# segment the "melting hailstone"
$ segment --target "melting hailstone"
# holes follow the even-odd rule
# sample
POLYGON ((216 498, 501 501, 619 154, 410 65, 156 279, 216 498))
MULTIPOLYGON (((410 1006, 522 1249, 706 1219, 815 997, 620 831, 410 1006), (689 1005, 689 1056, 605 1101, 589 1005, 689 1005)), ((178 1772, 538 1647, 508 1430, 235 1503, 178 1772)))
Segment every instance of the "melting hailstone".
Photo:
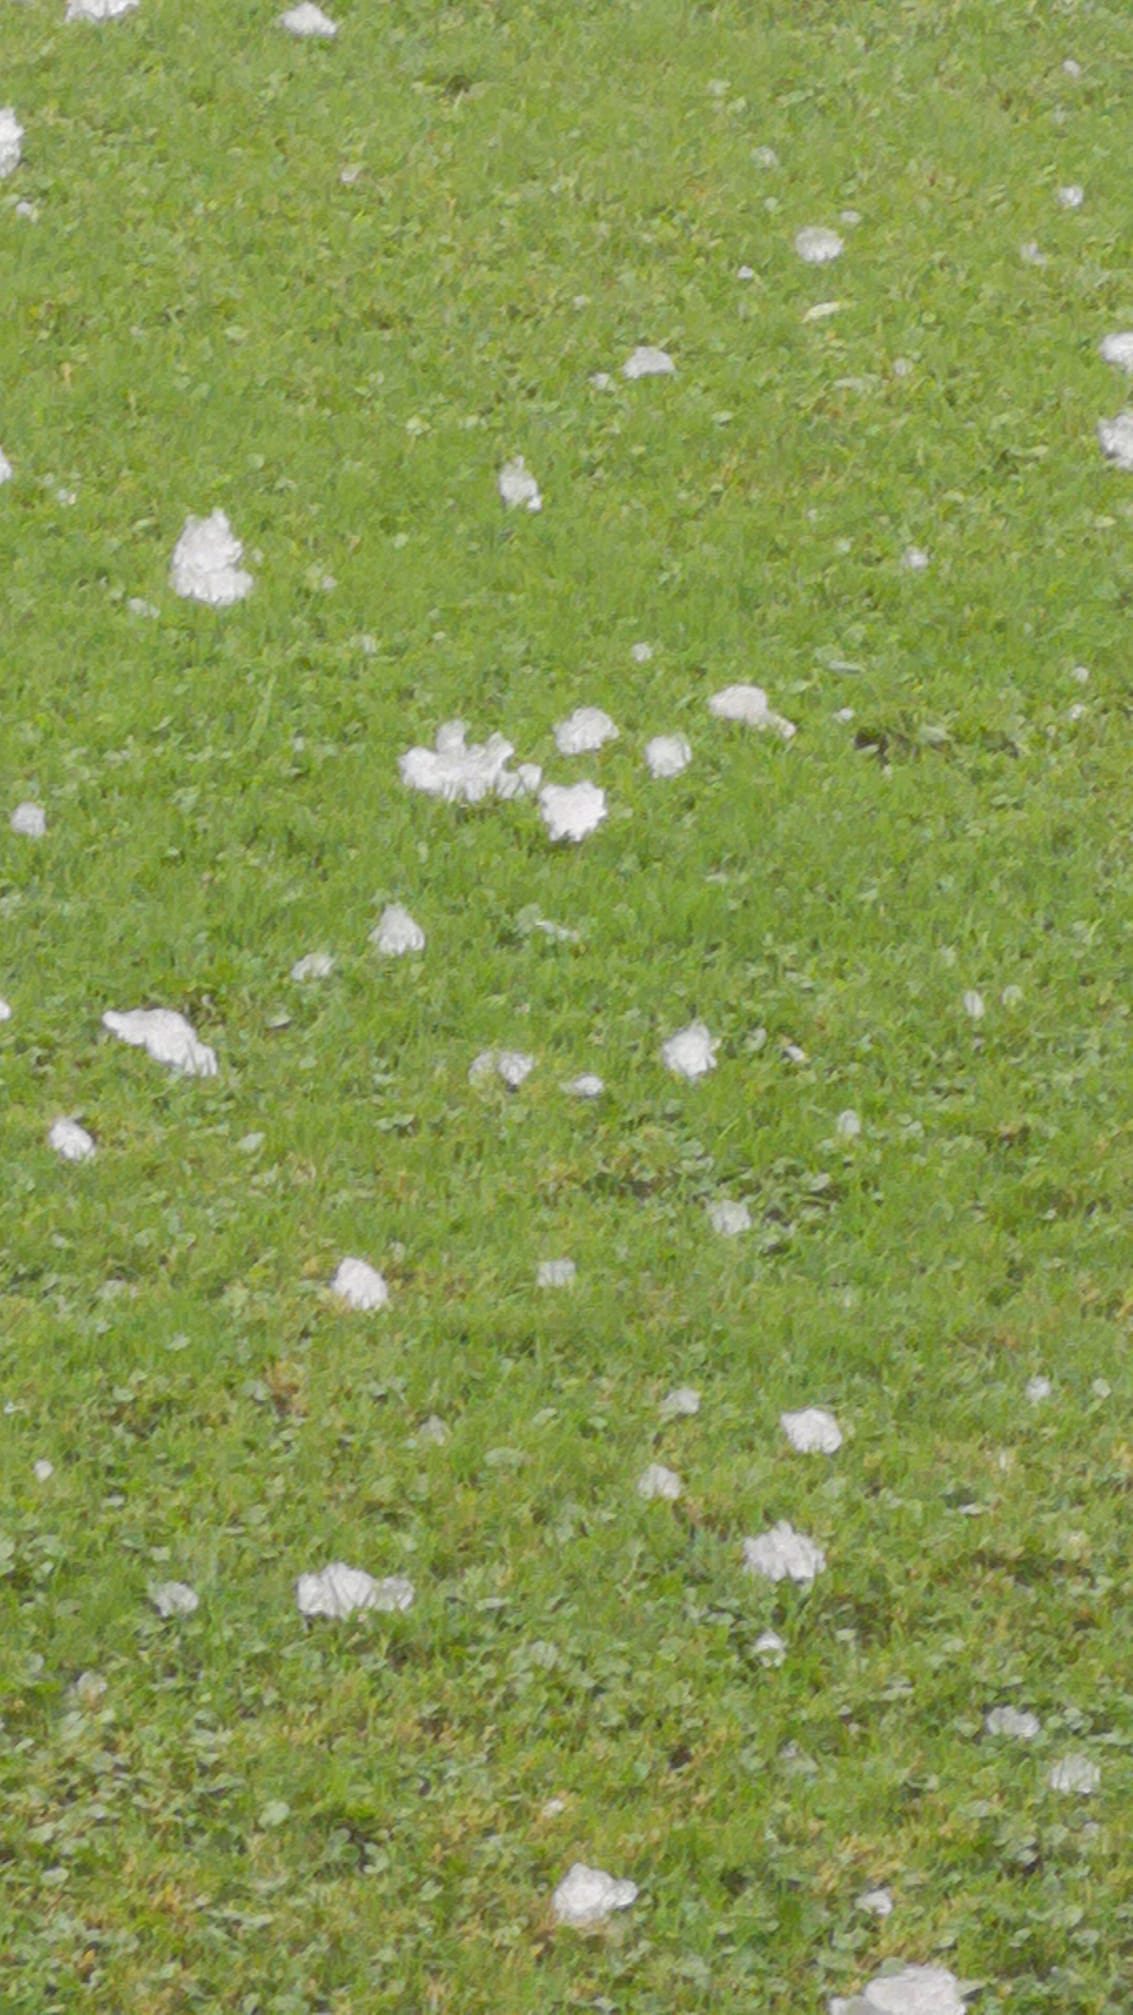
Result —
POLYGON ((824 227, 810 226, 802 229, 797 233, 794 242, 796 253, 805 263, 813 265, 825 265, 837 259, 844 249, 844 241, 835 231, 824 227))
POLYGON ((11 1018, 12 1010, 9 1003, 0 997, 0 1023, 5 1022, 11 1018))
POLYGON ((766 692, 757 686, 748 684, 737 684, 721 690, 708 701, 710 712, 717 718, 734 721, 764 731, 773 731, 786 741, 792 740, 796 732, 795 725, 769 708, 766 692))
POLYGON ((806 1536, 796 1532, 789 1522, 780 1521, 768 1531, 743 1541, 743 1566, 746 1573, 777 1583, 785 1578, 803 1585, 811 1583, 826 1566, 823 1550, 806 1536))
POLYGON ((614 1911, 629 1907, 636 1900, 637 1888, 632 1881, 613 1878, 604 1871, 591 1868, 582 1863, 574 1863, 553 1893, 552 1906, 556 1919, 562 1926, 587 1927, 601 1923, 614 1911))
POLYGON ((1013 1739, 1031 1741, 1040 1734, 1041 1726, 1039 1718, 1031 1712, 1021 1711, 1009 1705, 994 1707, 985 1717, 985 1730, 992 1735, 1000 1735, 1013 1739))
POLYGON ((605 791, 591 782, 584 781, 572 786, 544 785, 539 794, 539 805, 551 842, 566 840, 580 842, 594 831, 607 815, 605 791))
POLYGON ((1133 331, 1113 333, 1103 338, 1099 346, 1099 353, 1104 361, 1133 375, 1133 331))
POLYGON ((603 1079, 595 1073, 583 1073, 564 1084, 562 1089, 571 1096, 587 1099, 595 1099, 602 1095, 605 1088, 603 1079))
POLYGON ((835 1997, 829 2001, 829 2015, 965 2015, 965 2005, 960 1983, 950 1971, 940 1967, 911 1965, 876 1976, 860 1994, 849 1998, 835 1997))
POLYGON ((1076 210, 1082 207, 1085 192, 1081 185, 1064 185, 1057 190, 1057 201, 1060 207, 1070 210, 1076 210))
POLYGON ((762 1665, 770 1669, 776 1668, 782 1665, 786 1656, 786 1645, 780 1636, 773 1631, 768 1630, 760 1634, 755 1642, 754 1649, 762 1665))
POLYGON ((21 147, 24 131, 12 107, 0 108, 0 178, 6 177, 15 171, 21 159, 21 147))
POLYGON ((9 482, 13 476, 13 468, 7 457, 0 450, 0 484, 9 482))
POLYGON ((499 733, 492 733, 484 744, 467 744, 464 723, 455 720, 438 728, 433 750, 415 746, 399 758, 399 769, 403 782, 409 787, 448 802, 478 803, 492 795, 506 801, 537 790, 542 776, 537 765, 521 765, 513 772, 508 766, 515 747, 499 733))
POLYGON ((607 742, 618 738, 618 729, 609 716, 600 708, 585 706, 577 709, 554 729, 554 738, 559 752, 565 756, 573 756, 598 750, 607 742))
POLYGON ((675 375, 676 366, 668 353, 661 349, 646 345, 636 347, 623 366, 623 377, 633 382, 644 377, 675 375))
POLYGON ((30 801, 19 804, 12 813, 10 819, 10 827, 13 832, 25 837, 38 838, 43 837, 47 832, 46 814, 41 806, 30 801))
POLYGON ((199 1606, 199 1597, 189 1585, 174 1580, 151 1585, 148 1592, 150 1600, 160 1616, 167 1619, 177 1615, 193 1614, 199 1606))
POLYGON ((1050 1787, 1057 1792, 1089 1796, 1096 1790, 1100 1781, 1100 1768, 1089 1758, 1080 1754, 1072 1754, 1052 1764, 1048 1779, 1050 1787))
POLYGON ((65 19, 98 22, 119 18, 136 7, 139 0, 68 0, 65 19))
POLYGON ((474 1060, 468 1071, 469 1084, 477 1085, 485 1082, 493 1076, 497 1076, 512 1090, 517 1090, 535 1067, 535 1057, 521 1052, 490 1049, 479 1054, 474 1060))
POLYGON ((72 1118, 60 1118, 55 1121, 49 1131, 48 1140, 50 1147, 63 1159, 70 1162, 80 1162, 93 1156, 96 1151, 95 1143, 91 1135, 72 1118))
POLYGON ((855 1900, 856 1907, 883 1920, 893 1913, 894 1903, 891 1891, 887 1888, 878 1888, 861 1892, 855 1900))
POLYGON ((280 15, 280 24, 292 35, 301 39, 313 38, 332 39, 338 32, 337 25, 311 0, 301 0, 302 3, 280 15))
POLYGON ((576 1263, 570 1258, 543 1260, 537 1267, 537 1285, 544 1287, 561 1287, 569 1285, 576 1277, 577 1270, 576 1263))
POLYGON ((423 950, 426 942, 425 935, 404 906, 394 904, 384 909, 377 925, 370 935, 369 941, 382 955, 399 956, 423 950))
POLYGON ((675 777, 685 769, 691 760, 691 747, 685 736, 674 734, 656 736, 647 743, 644 750, 644 760, 652 776, 659 779, 675 777))
POLYGON ((662 1418, 671 1419, 696 1416, 699 1412, 701 1402, 699 1390, 689 1387, 679 1387, 669 1393, 661 1403, 660 1410, 662 1418))
POLYGON ((253 577, 239 566, 243 551, 242 543, 233 533, 226 514, 218 509, 206 518, 188 517, 174 550, 171 563, 171 585, 178 596, 215 608, 228 607, 245 598, 253 588, 253 577))
POLYGON ((388 1288, 382 1275, 366 1261, 355 1257, 348 1257, 341 1260, 331 1283, 331 1291, 355 1310, 368 1311, 385 1307, 389 1301, 388 1288))
POLYGON ((812 1407, 797 1411, 781 1413, 780 1425, 791 1447, 798 1452, 832 1454, 841 1447, 843 1436, 834 1415, 825 1409, 812 1407))
POLYGON ((683 1485, 678 1474, 663 1465, 655 1463, 649 1465, 638 1480, 637 1492, 645 1501, 662 1500, 674 1502, 681 1498, 683 1485))
POLYGON ((1099 421, 1097 429, 1098 438, 1103 456, 1124 472, 1133 471, 1133 411, 1124 411, 1111 421, 1099 421))
POLYGON ((500 469, 498 480, 498 490, 504 505, 509 508, 524 507, 530 512, 539 512, 542 508, 542 498, 535 478, 527 469, 523 455, 517 455, 500 469))
POLYGON ((300 983, 329 977, 334 969, 334 958, 325 952, 316 952, 301 957, 291 968, 290 976, 293 981, 300 983))
POLYGON ((190 1023, 176 1011, 164 1009, 136 1009, 124 1012, 108 1011, 102 1017, 103 1026, 129 1046, 142 1047, 152 1059, 184 1076, 214 1077, 219 1073, 215 1050, 199 1041, 190 1023))
POLYGON ((297 1608, 303 1617, 321 1617, 340 1620, 360 1611, 394 1613, 407 1611, 414 1605, 415 1593, 413 1583, 401 1575, 376 1580, 367 1573, 336 1561, 320 1572, 299 1575, 295 1587, 297 1608))
POLYGON ((723 1237, 736 1237, 751 1229, 752 1221, 750 1210, 746 1202, 723 1199, 719 1199, 709 1203, 707 1207, 709 1219, 713 1229, 723 1237))
POLYGON ((694 1081, 715 1068, 717 1043, 703 1022, 698 1020, 677 1032, 663 1043, 661 1051, 662 1060, 672 1073, 694 1081))

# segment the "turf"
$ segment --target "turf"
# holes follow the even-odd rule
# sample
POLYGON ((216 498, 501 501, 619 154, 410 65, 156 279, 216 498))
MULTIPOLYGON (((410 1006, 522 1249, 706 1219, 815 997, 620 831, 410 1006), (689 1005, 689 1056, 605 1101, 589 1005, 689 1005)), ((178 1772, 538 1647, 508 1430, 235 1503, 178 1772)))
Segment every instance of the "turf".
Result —
POLYGON ((103 28, 63 23, 62 0, 5 9, 1 95, 25 125, 24 162, 2 189, 0 570, 5 580, 0 1088, 3 1104, 0 2004, 14 2015, 342 2015, 420 2011, 819 2012, 894 1957, 946 1965, 1011 2015, 1109 2015, 1125 2002, 1133 1944, 1128 1593, 1130 1214, 1130 480, 1103 464, 1093 430, 1125 401, 1096 344, 1131 321, 1128 9, 998 3, 337 4, 335 44, 291 43, 263 3, 154 0, 103 28), (610 817, 580 848, 551 848, 530 802, 452 808, 403 789, 396 758, 455 715, 565 780, 600 780, 610 817), (228 512, 257 585, 220 614, 173 598, 168 559, 187 513, 228 512), (333 1558, 416 1583, 409 1613, 308 1626, 294 1608, 294 1577, 333 1558), (180 1081, 100 1030, 104 1009, 163 1004, 186 1013, 220 1060, 215 1081, 180 1081), (593 1936, 554 1927, 550 1893, 575 1859, 635 1880, 639 1900, 593 1936), (808 1591, 746 1579, 740 1542, 784 1517, 822 1544, 827 1570, 808 1591), (712 692, 752 679, 798 727, 791 744, 710 718, 712 692), (599 757, 558 758, 550 729, 579 703, 606 707, 622 733, 599 757), (665 1073, 660 1043, 697 1016, 720 1042, 717 1070, 696 1085, 665 1073), (368 1317, 337 1307, 326 1285, 348 1252, 383 1269, 391 1305, 368 1317), (832 1460, 791 1452, 779 1411, 830 1405, 847 1438, 832 1460), (422 958, 380 961, 367 935, 390 901, 406 902, 429 936, 422 958), (537 1057, 519 1092, 469 1087, 468 1064, 490 1045, 537 1057), (694 760, 679 779, 652 781, 640 749, 657 732, 688 734, 694 760), (505 513, 495 476, 519 452, 540 482, 542 513, 505 513), (1101 1767, 1092 1799, 1052 1792, 1050 1764, 1071 1751, 1101 1767), (984 1713, 1007 1701, 1041 1716, 1032 1744, 986 1737, 984 1713), (46 1144, 61 1113, 93 1133, 97 1158, 68 1166, 46 1144), (639 342, 665 346, 677 375, 626 384, 620 365, 639 342), (839 263, 810 269, 792 241, 810 223, 843 232, 839 263), (195 1615, 161 1621, 146 1587, 173 1577, 198 1590, 195 1615), (641 1503, 634 1484, 652 1460, 681 1473, 680 1503, 641 1503), (720 1195, 749 1200, 753 1230, 721 1239, 705 1210, 720 1195), (697 1418, 664 1422, 659 1402, 677 1384, 701 1389, 697 1418), (337 960, 327 981, 293 985, 292 962, 322 948, 337 960), (6 831, 21 799, 46 806, 44 840, 6 831), (539 1261, 570 1255, 573 1286, 537 1289, 539 1261), (584 1069, 608 1085, 592 1106, 559 1089, 584 1069), (854 1900, 882 1883, 896 1901, 881 1921, 854 1900), (754 1648, 768 1628, 788 1647, 776 1670, 754 1648))

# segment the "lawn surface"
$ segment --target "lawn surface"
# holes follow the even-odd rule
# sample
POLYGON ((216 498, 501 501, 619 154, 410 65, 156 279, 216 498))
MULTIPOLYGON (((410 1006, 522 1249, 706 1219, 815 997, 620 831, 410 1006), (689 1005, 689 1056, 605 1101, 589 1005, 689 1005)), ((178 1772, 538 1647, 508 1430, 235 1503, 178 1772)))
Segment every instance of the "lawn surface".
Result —
POLYGON ((1127 396, 1097 342, 1133 322, 1129 8, 936 2, 335 4, 336 42, 293 42, 259 0, 153 0, 101 27, 63 21, 63 0, 30 0, 0 20, 0 94, 24 124, 23 163, 1 186, 0 567, 6 590, 0 766, 3 1255, 0 1264, 0 2004, 7 2015, 552 2015, 816 2015, 894 1958, 951 1967, 980 2015, 1110 2015, 1126 2003, 1133 1945, 1128 1591, 1133 1203, 1129 625, 1133 480, 1103 462, 1094 430, 1127 396), (406 790, 397 757, 457 716, 563 781, 600 782, 609 816, 582 846, 551 846, 531 800, 459 808, 406 790), (186 514, 227 511, 256 587, 221 613, 175 598, 168 563, 186 514), (295 1576, 335 1560, 415 1583, 411 1611, 310 1624, 295 1609, 295 1576), (175 1007, 218 1052, 216 1079, 179 1079, 101 1029, 105 1009, 175 1007), (638 1883, 638 1901, 591 1935, 554 1926, 551 1892, 577 1859, 638 1883), (819 1542, 828 1564, 810 1590, 746 1577, 741 1542, 784 1518, 819 1542), (754 681, 798 728, 791 742, 711 718, 711 694, 754 681), (597 756, 561 758, 551 730, 579 703, 605 707, 621 735, 597 756), (697 1017, 719 1042, 715 1071, 688 1084, 663 1068, 660 1043, 697 1017), (833 1458, 792 1452, 779 1413, 826 1405, 846 1436, 833 1458), (423 956, 381 960, 367 937, 389 902, 406 903, 428 936, 423 956), (390 1306, 361 1315, 327 1292, 345 1254, 382 1269, 390 1306), (474 1056, 499 1046, 537 1059, 519 1091, 467 1082, 474 1056), (539 480, 542 512, 505 511, 496 475, 517 452, 539 480), (688 735, 689 769, 654 781, 640 751, 659 732, 688 735), (46 1144, 60 1114, 81 1120, 98 1154, 70 1165, 46 1144), (664 346, 677 374, 626 383, 620 367, 638 343, 664 346), (988 1736, 983 1717, 1005 1703, 1039 1715, 1032 1742, 988 1736), (840 260, 808 267, 792 241, 809 224, 841 232, 840 260), (194 1615, 162 1621, 146 1590, 172 1578, 198 1592, 194 1615), (680 1472, 680 1502, 642 1502, 635 1483, 651 1461, 680 1472), (1050 1789, 1064 1755, 1097 1765, 1091 1798, 1050 1789), (746 1199, 753 1228, 722 1238, 706 1205, 746 1199), (46 808, 42 840, 7 830, 22 799, 46 808), (569 1255, 573 1285, 537 1288, 538 1263, 569 1255), (700 1390, 695 1418, 661 1417, 677 1385, 700 1390), (330 978, 293 983, 295 960, 332 953, 330 978), (583 1070, 607 1084, 590 1104, 560 1089, 583 1070), (884 1885, 895 1906, 882 1920, 856 1898, 884 1885))

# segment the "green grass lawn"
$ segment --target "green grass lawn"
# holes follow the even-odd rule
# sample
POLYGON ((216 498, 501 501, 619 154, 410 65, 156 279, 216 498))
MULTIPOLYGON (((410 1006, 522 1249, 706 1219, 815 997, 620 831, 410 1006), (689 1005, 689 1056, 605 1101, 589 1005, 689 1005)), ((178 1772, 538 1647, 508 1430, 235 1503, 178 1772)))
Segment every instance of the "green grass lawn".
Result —
POLYGON ((335 42, 291 41, 268 0, 146 0, 119 21, 64 24, 64 0, 29 0, 0 20, 0 95, 24 125, 23 162, 0 186, 3 706, 0 715, 0 1181, 0 2006, 6 2015, 552 2015, 819 2015, 894 1960, 950 1968, 980 2015, 1118 2015, 1133 1963, 1129 1584, 1133 890, 1129 821, 1133 478, 1105 464, 1094 432, 1128 397, 1097 343, 1133 323, 1130 10, 1002 0, 334 2, 335 42), (609 816, 581 846, 551 845, 531 799, 460 807, 405 789, 397 758, 457 716, 562 782, 599 782, 609 816), (256 586, 224 612, 177 599, 168 566, 186 515, 227 512, 256 586), (409 1611, 305 1623, 294 1581, 334 1560, 415 1583, 409 1611), (173 1007, 218 1054, 215 1079, 179 1078, 102 1030, 105 1010, 173 1007), (637 1883, 637 1900, 593 1933, 555 1925, 551 1893, 576 1860, 637 1883), (822 1546, 827 1567, 809 1589, 745 1576, 741 1542, 784 1519, 822 1546), (798 728, 791 742, 711 717, 710 697, 753 681, 798 728), (597 755, 560 757, 552 729, 580 704, 605 707, 621 734, 597 755), (665 1070, 660 1044, 697 1018, 718 1042, 716 1069, 696 1083, 665 1070), (383 960, 367 938, 388 903, 405 903, 428 936, 423 955, 383 960), (835 1456, 795 1454, 779 1413, 828 1406, 845 1434, 835 1456), (381 1269, 390 1305, 360 1314, 328 1292, 344 1255, 381 1269), (519 453, 540 485, 542 512, 503 509, 496 476, 519 453), (519 1090, 467 1081, 488 1048, 536 1058, 519 1090), (655 781, 641 751, 657 733, 688 736, 689 768, 655 781), (627 383, 621 365, 639 343, 665 347, 676 375, 627 383), (68 1164, 46 1142, 60 1115, 94 1136, 95 1158, 68 1164), (794 234, 819 224, 845 239, 835 264, 805 265, 794 234), (168 1579, 197 1591, 196 1613, 163 1621, 146 1592, 168 1579), (680 1500, 643 1502, 636 1480, 655 1461, 680 1473, 680 1500), (985 1732, 997 1704, 1040 1717, 1030 1742, 985 1732), (1098 1767, 1092 1797, 1050 1788, 1066 1755, 1098 1767), (752 1228, 721 1237, 707 1205, 746 1200, 752 1228), (46 810, 42 839, 8 830, 23 800, 46 810), (571 1285, 537 1287, 540 1262, 571 1257, 571 1285), (699 1389, 696 1417, 664 1418, 666 1393, 699 1389), (290 967, 320 950, 335 970, 300 985, 290 967), (606 1081, 593 1102, 562 1091, 582 1071, 606 1081))

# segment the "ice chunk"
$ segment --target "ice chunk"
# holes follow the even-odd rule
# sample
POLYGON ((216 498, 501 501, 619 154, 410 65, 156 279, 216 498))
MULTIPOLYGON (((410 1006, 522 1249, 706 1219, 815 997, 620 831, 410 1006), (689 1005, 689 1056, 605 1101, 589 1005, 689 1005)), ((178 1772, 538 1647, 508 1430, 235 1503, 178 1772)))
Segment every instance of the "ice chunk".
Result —
POLYGON ((6 483, 12 479, 13 473, 12 465, 2 451, 0 451, 0 484, 6 483))
POLYGON ((279 16, 280 24, 292 35, 301 39, 314 38, 331 39, 337 35, 337 25, 311 0, 302 0, 299 4, 279 16))
POLYGON ((493 1076, 499 1076, 511 1090, 517 1089, 535 1067, 535 1057, 520 1052, 491 1049, 478 1054, 469 1069, 468 1082, 475 1085, 483 1083, 493 1076))
POLYGON ((79 1162, 91 1157, 96 1153, 95 1141, 84 1128, 71 1118, 60 1118, 53 1123, 48 1136, 49 1144, 62 1159, 72 1162, 79 1162))
POLYGON ((580 842, 597 828, 607 816, 605 791, 588 780, 571 786, 544 785, 539 794, 539 805, 550 839, 554 842, 565 840, 580 842))
POLYGON ((985 1004, 982 996, 977 990, 971 989, 964 992, 962 1004, 965 1012, 972 1021, 979 1021, 985 1016, 985 1004))
POLYGON ((653 646, 647 641, 640 641, 632 645, 630 655, 633 662, 639 665, 643 665, 651 661, 654 655, 653 646))
POLYGON ((189 1615, 196 1611, 199 1605, 199 1597, 189 1585, 174 1580, 150 1585, 148 1592, 150 1600, 160 1616, 167 1619, 177 1615, 189 1615))
POLYGON ((405 1612, 413 1606, 415 1595, 413 1583, 401 1575, 376 1580, 367 1573, 336 1561, 320 1572, 299 1575, 296 1582, 296 1601, 300 1614, 306 1617, 322 1617, 340 1620, 360 1611, 405 1612))
POLYGON ((644 759, 653 778, 670 778, 679 775, 688 765, 691 760, 691 748, 687 739, 680 734, 654 736, 645 746, 644 759))
POLYGON ((514 772, 507 767, 515 749, 501 734, 493 733, 484 744, 466 744, 464 723, 456 721, 445 724, 436 733, 434 750, 413 747, 398 760, 402 781, 409 787, 449 802, 477 803, 490 796, 510 799, 537 791, 542 775, 537 765, 522 765, 514 772))
POLYGON ((931 564, 929 552, 916 546, 909 546, 903 552, 901 565, 908 571, 919 572, 927 570, 931 564))
POLYGON ((661 1053, 663 1062, 675 1074, 694 1081, 715 1068, 717 1043, 703 1022, 698 1020, 674 1034, 663 1043, 661 1053))
POLYGON ((660 1411, 663 1418, 670 1419, 696 1416, 699 1412, 701 1403, 699 1390, 689 1387, 679 1387, 669 1393, 661 1403, 660 1411))
POLYGON ((18 167, 21 157, 21 146, 24 130, 12 107, 0 108, 0 179, 10 175, 18 167))
POLYGON ((54 1466, 47 1458, 39 1458, 33 1465, 33 1473, 37 1481, 44 1483, 50 1480, 54 1473, 54 1466))
POLYGON ((1124 411, 1111 421, 1099 421, 1097 429, 1099 442, 1103 455, 1123 471, 1133 471, 1133 411, 1124 411))
POLYGON ((254 586, 252 576, 238 566, 243 553, 242 542, 233 534, 226 513, 218 509, 206 518, 188 517, 173 552, 171 567, 171 583, 176 595, 216 608, 231 606, 246 597, 254 586))
POLYGON ((102 1017, 103 1026, 128 1045, 143 1048, 152 1059, 185 1076, 213 1077, 219 1073, 215 1050, 199 1041, 189 1022, 178 1012, 166 1009, 136 1009, 124 1012, 108 1011, 102 1017))
POLYGON ((637 1493, 648 1502, 657 1499, 676 1502, 682 1495, 682 1483, 678 1474, 663 1465, 655 1463, 649 1465, 638 1480, 637 1493))
POLYGON ((713 1229, 724 1237, 736 1237, 751 1229, 752 1221, 750 1210, 747 1202, 719 1199, 708 1204, 708 1216, 713 1229))
POLYGON ((0 998, 0 1023, 5 1022, 11 1018, 12 1012, 10 1005, 6 1000, 0 998))
POLYGON ((601 1096, 605 1088, 603 1079, 595 1073, 583 1073, 564 1084, 562 1089, 572 1096, 587 1099, 593 1099, 601 1096))
POLYGON ((1044 1402, 1051 1396, 1053 1389, 1051 1380, 1045 1376, 1040 1374, 1032 1377, 1027 1383, 1024 1394, 1031 1405, 1038 1405, 1044 1402))
POLYGON ((542 510, 542 498, 536 480, 527 469, 523 455, 517 455, 500 469, 498 480, 499 495, 507 508, 523 507, 532 513, 542 510))
POLYGON ((855 1900, 856 1907, 879 1918, 886 1918, 892 1913, 894 1906, 892 1894, 888 1888, 878 1888, 861 1892, 855 1900))
POLYGON ((68 0, 65 19, 98 22, 118 18, 136 7, 139 0, 68 0))
POLYGON ((301 957, 291 968, 290 976, 292 980, 300 983, 329 977, 334 969, 334 958, 325 952, 316 952, 301 957))
POLYGON ((781 1521, 768 1531, 743 1541, 743 1563, 745 1572, 776 1582, 785 1579, 802 1584, 810 1584, 826 1565, 824 1552, 809 1538, 795 1531, 789 1522, 781 1521))
POLYGON ((1084 200, 1084 188, 1079 185, 1064 185, 1057 190, 1057 201, 1060 207, 1070 210, 1076 210, 1082 207, 1084 200))
POLYGON ((366 1261, 353 1257, 347 1257, 340 1262, 331 1284, 331 1291, 355 1310, 369 1311, 385 1307, 389 1299, 387 1284, 381 1274, 366 1261))
POLYGON ((964 2015, 965 2005, 960 1983, 952 1973, 941 1967, 912 1965, 893 1971, 880 1974, 866 1986, 862 1994, 849 1998, 835 1997, 828 2003, 829 2015, 964 2015))
POLYGON ((1089 1758, 1080 1754, 1072 1754, 1056 1762, 1051 1768, 1048 1779, 1051 1788, 1058 1792, 1089 1795, 1096 1790, 1100 1781, 1100 1768, 1089 1758))
POLYGON ((1038 1717, 1031 1712, 1018 1710, 1011 1705, 995 1707, 985 1717, 985 1728, 989 1734, 1027 1741, 1033 1740, 1040 1733, 1041 1723, 1038 1717))
POLYGON ((1133 375, 1133 331, 1113 333, 1103 338, 1099 346, 1100 355, 1104 361, 1133 375))
POLYGON ((555 728, 554 736, 559 752, 566 757, 598 750, 607 742, 618 738, 618 729, 609 716, 600 708, 585 706, 577 709, 555 728))
POLYGON ((425 946, 425 935, 407 910, 402 905, 396 904, 384 908, 378 924, 370 934, 369 942, 383 955, 396 956, 422 951, 425 946))
POLYGON ((791 1447, 798 1452, 832 1454, 841 1447, 843 1436, 834 1415, 822 1408, 811 1407, 794 1412, 783 1412, 780 1417, 780 1425, 791 1447))
POLYGON ((754 1643, 754 1650, 764 1667, 775 1668, 783 1664, 786 1656, 786 1645, 778 1634, 771 1630, 761 1633, 754 1643))
POLYGON ((32 802, 22 802, 13 811, 10 818, 10 827, 13 832, 22 836, 36 838, 43 837, 47 830, 46 816, 42 806, 32 802))
POLYGON ((578 1927, 597 1925, 614 1911, 629 1907, 637 1897, 637 1887, 632 1881, 615 1879, 603 1871, 591 1868, 582 1863, 574 1863, 553 1893, 552 1905, 556 1919, 560 1924, 578 1927))
POLYGON ((765 691, 757 686, 748 684, 736 684, 720 691, 708 701, 709 710, 715 717, 738 722, 762 730, 772 730, 785 740, 791 740, 796 732, 795 725, 770 709, 765 691))
POLYGON ((623 376, 631 381, 650 376, 674 375, 676 367, 668 353, 661 349, 646 345, 637 347, 623 365, 623 376))
POLYGON ((843 240, 837 233, 824 227, 810 226, 802 229, 797 233, 794 242, 796 253, 806 263, 813 265, 823 265, 838 259, 844 248, 843 240))
POLYGON ((575 1279, 577 1271, 576 1263, 570 1258, 543 1260, 537 1267, 537 1284, 542 1287, 560 1287, 568 1285, 575 1279))

